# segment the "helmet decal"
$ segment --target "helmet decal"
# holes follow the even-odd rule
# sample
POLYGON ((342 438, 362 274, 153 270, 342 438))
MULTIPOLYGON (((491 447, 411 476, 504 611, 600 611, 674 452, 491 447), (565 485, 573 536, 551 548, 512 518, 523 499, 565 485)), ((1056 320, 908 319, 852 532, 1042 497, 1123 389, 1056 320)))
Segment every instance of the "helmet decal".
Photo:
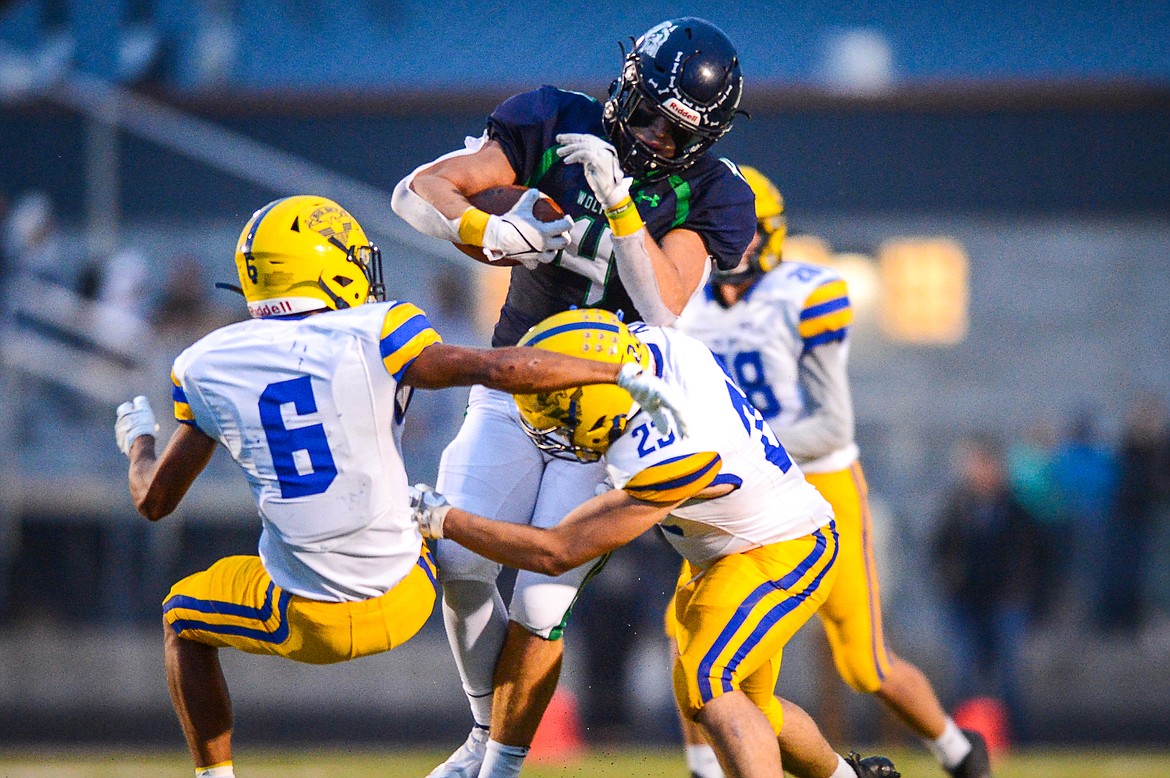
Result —
POLYGON ((706 20, 688 17, 661 22, 635 41, 634 49, 625 56, 620 77, 611 85, 609 98, 603 106, 603 126, 618 152, 623 170, 638 177, 662 172, 675 173, 693 164, 729 129, 738 109, 742 85, 738 56, 733 45, 723 32, 706 20), (649 140, 645 135, 657 116, 666 119, 671 143, 649 140))
POLYGON ((236 263, 241 285, 251 316, 260 318, 348 308, 384 298, 380 251, 370 243, 356 219, 338 204, 326 198, 309 195, 297 195, 276 200, 258 210, 249 221, 241 234, 236 253, 236 263))
POLYGON ((636 43, 635 48, 643 52, 650 57, 656 57, 660 48, 667 40, 677 26, 673 20, 667 20, 648 30, 636 43))

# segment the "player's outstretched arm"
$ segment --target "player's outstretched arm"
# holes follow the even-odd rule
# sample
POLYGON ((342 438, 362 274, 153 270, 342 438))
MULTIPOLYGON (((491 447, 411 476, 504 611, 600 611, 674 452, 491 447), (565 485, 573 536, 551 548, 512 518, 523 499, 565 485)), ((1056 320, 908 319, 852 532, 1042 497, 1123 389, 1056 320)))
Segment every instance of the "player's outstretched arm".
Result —
POLYGON ((196 478, 209 463, 217 442, 193 426, 184 424, 179 427, 171 438, 161 458, 156 458, 154 433, 140 434, 129 441, 126 452, 129 458, 129 486, 137 511, 150 520, 155 522, 174 511, 196 478))
POLYGON ((686 426, 681 410, 682 401, 674 390, 650 371, 632 363, 614 364, 579 358, 545 350, 522 347, 479 349, 436 343, 426 348, 408 367, 403 377, 403 383, 418 388, 435 389, 478 384, 513 394, 533 394, 593 384, 614 383, 627 390, 642 409, 650 415, 657 429, 664 433, 672 426, 685 438, 686 426))
POLYGON ((547 529, 492 520, 450 506, 441 496, 425 487, 415 487, 414 516, 425 536, 448 538, 489 559, 511 567, 529 570, 551 576, 559 575, 626 544, 665 517, 680 503, 661 505, 638 500, 622 490, 612 490, 591 499, 575 509, 559 525, 547 529))
POLYGON ((542 349, 519 347, 488 349, 462 347, 444 343, 436 343, 426 348, 408 367, 403 377, 403 383, 422 389, 437 389, 478 384, 514 394, 527 394, 593 384, 616 383, 621 365, 574 357, 542 349))

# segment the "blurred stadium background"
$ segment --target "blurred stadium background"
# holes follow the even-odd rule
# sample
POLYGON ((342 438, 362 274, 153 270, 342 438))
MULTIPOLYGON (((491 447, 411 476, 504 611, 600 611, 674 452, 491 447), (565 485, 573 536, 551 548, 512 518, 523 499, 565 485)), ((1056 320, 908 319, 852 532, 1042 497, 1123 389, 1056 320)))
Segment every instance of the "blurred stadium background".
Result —
MULTIPOLYGON (((231 463, 218 455, 178 514, 153 527, 134 514, 111 430, 115 404, 141 391, 167 409, 169 362, 204 331, 242 317, 242 305, 211 284, 234 279, 233 242, 251 211, 279 196, 312 191, 339 199, 383 246, 391 295, 420 303, 448 340, 485 345, 507 271, 489 270, 413 232, 389 211, 389 191, 403 174, 479 133, 491 108, 506 95, 548 82, 601 97, 620 66, 618 42, 668 17, 698 13, 720 24, 741 49, 749 113, 716 150, 760 169, 778 184, 788 204, 792 254, 837 264, 847 274, 858 315, 851 362, 860 442, 873 496, 891 646, 923 666, 950 707, 989 690, 972 688, 929 545, 954 472, 954 446, 970 436, 995 436, 1012 452, 1034 433, 1048 455, 1094 441, 1100 466, 1080 474, 1099 487, 1086 514, 1049 516, 1070 569, 1048 618, 1017 623, 1005 662, 1018 680, 1013 740, 1020 744, 1170 748, 1170 515, 1165 504, 1137 529, 1112 500, 1117 454, 1134 409, 1165 410, 1170 385, 1170 153, 1170 6, 1150 0, 1121 4, 1034 0, 966 4, 707 2, 698 9, 674 3, 375 2, 371 0, 17 0, 0 4, 0 177, 4 300, 0 349, 0 747, 144 744, 182 749, 163 680, 157 606, 171 582, 227 553, 252 553, 258 528, 247 490, 231 463), (1110 578, 1122 568, 1135 574, 1139 606, 1110 600, 1110 578), (1108 562, 1102 549, 1124 536, 1133 553, 1108 562)), ((469 719, 437 614, 421 635, 393 654, 326 669, 226 656, 241 742, 456 745, 469 719)), ((561 686, 576 698, 588 744, 662 745, 676 738, 660 615, 675 560, 650 536, 614 560, 580 602, 561 686)), ((818 630, 807 628, 787 655, 781 690, 813 711, 839 743, 905 744, 904 736, 869 701, 845 694, 823 666, 818 630)), ((432 481, 442 448, 458 427, 465 395, 451 390, 415 402, 405 447, 412 478, 432 481)))

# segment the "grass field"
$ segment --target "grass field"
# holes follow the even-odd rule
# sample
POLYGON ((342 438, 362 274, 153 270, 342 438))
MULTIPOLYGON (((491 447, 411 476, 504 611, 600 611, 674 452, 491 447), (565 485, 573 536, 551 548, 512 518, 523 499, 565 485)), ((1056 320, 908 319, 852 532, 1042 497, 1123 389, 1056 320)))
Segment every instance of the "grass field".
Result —
MULTIPOLYGON (((242 778, 416 778, 423 776, 448 754, 438 751, 305 750, 293 754, 286 751, 243 752, 237 754, 237 774, 242 778)), ((156 751, 88 753, 80 752, 28 751, 0 753, 0 778, 159 778, 163 776, 191 776, 192 770, 185 753, 156 751)), ((1118 751, 1063 751, 1019 752, 997 762, 995 778, 1170 778, 1170 754, 1118 751)), ((568 764, 531 763, 523 774, 529 778, 632 778, 636 776, 687 777, 680 753, 673 750, 629 750, 610 753, 596 752, 568 764)), ((942 774, 930 758, 920 751, 899 750, 888 752, 906 778, 942 778, 942 774)))

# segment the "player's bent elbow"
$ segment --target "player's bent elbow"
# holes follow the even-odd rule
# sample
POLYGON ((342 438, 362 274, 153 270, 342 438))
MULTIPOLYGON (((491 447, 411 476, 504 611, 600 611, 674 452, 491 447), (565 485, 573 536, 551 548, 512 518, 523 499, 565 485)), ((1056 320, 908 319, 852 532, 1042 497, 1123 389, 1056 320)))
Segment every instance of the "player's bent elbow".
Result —
POLYGON ((410 209, 407 207, 406 200, 409 195, 409 189, 412 176, 407 176, 398 182, 393 191, 391 198, 391 206, 393 211, 400 217, 409 221, 410 209))
POLYGON ((152 522, 158 521, 173 512, 176 506, 174 502, 148 492, 136 500, 136 509, 143 517, 152 522))
POLYGON ((534 560, 530 569, 541 574, 551 577, 557 577, 572 570, 587 560, 579 560, 569 553, 569 549, 548 549, 540 553, 534 560))

